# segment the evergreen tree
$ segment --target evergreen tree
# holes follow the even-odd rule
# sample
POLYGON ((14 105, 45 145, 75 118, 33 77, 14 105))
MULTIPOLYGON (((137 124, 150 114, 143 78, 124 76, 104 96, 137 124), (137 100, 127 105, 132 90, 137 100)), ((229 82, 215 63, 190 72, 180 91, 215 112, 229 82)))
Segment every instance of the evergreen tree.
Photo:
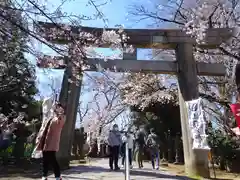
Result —
POLYGON ((26 26, 26 20, 22 17, 20 12, 15 10, 14 5, 11 1, 2 1, 0 8, 0 21, 1 25, 0 30, 0 55, 0 96, 1 100, 0 105, 1 109, 0 112, 8 117, 8 123, 12 123, 13 118, 20 117, 19 120, 29 120, 28 115, 32 116, 32 112, 30 115, 29 113, 38 106, 39 107, 38 103, 34 100, 34 96, 37 92, 35 81, 35 69, 24 56, 24 53, 28 51, 27 41, 29 40, 27 34, 23 31, 22 31, 21 27, 26 26))

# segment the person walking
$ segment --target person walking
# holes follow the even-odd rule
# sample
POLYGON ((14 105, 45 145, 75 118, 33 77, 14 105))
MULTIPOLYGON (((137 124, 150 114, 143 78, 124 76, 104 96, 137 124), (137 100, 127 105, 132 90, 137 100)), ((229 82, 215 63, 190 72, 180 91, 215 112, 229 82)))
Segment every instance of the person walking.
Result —
POLYGON ((134 142, 134 138, 132 133, 127 134, 126 132, 125 136, 124 134, 122 138, 123 143, 122 150, 122 169, 124 166, 125 160, 126 142, 128 143, 128 149, 129 161, 130 169, 132 169, 133 168, 132 163, 133 146, 134 142))
POLYGON ((109 165, 111 170, 113 170, 113 163, 114 165, 114 170, 118 170, 120 169, 118 165, 119 154, 120 146, 122 145, 122 141, 120 131, 119 133, 118 125, 116 124, 114 124, 112 129, 109 133, 108 139, 109 151, 109 165))
POLYGON ((6 150, 11 144, 11 142, 13 138, 13 128, 12 130, 11 125, 6 125, 5 128, 4 127, 1 135, 1 139, 0 148, 4 150, 6 150))
POLYGON ((149 148, 151 157, 151 161, 153 169, 157 169, 158 171, 159 167, 159 145, 158 136, 154 133, 154 129, 151 129, 147 139, 146 143, 149 148), (156 165, 155 163, 156 160, 156 165))
POLYGON ((7 150, 9 146, 11 146, 14 135, 13 134, 14 129, 13 126, 12 128, 13 124, 12 125, 6 124, 8 125, 5 125, 1 128, 3 129, 1 134, 0 135, 0 150, 4 153, 3 156, 3 164, 7 163, 8 160, 7 155, 8 154, 7 150))
MULTIPOLYGON (((56 153, 59 149, 60 137, 62 129, 64 125, 65 120, 64 117, 64 111, 62 106, 58 103, 56 103, 53 108, 51 106, 51 110, 53 110, 52 116, 46 116, 43 120, 42 125, 39 131, 38 135, 36 139, 36 146, 33 153, 38 151, 42 152, 43 163, 42 173, 43 175, 42 180, 47 180, 47 179, 48 172, 50 163, 53 167, 54 172, 56 180, 61 180, 61 174, 59 165, 56 158, 56 153)), ((42 104, 48 104, 49 107, 49 103, 53 106, 53 103, 49 102, 50 100, 48 99, 42 104)), ((47 109, 45 106, 47 112, 42 112, 45 113, 51 113, 48 106, 47 109)))
POLYGON ((139 168, 143 168, 143 157, 144 153, 145 141, 145 136, 144 127, 142 127, 137 131, 136 136, 136 141, 135 139, 136 145, 136 158, 139 168))

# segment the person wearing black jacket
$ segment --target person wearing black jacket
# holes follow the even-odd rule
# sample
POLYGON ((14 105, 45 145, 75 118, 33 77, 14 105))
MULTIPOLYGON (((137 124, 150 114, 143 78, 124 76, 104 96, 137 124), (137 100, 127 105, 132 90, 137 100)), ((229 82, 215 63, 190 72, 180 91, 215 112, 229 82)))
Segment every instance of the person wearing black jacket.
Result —
POLYGON ((155 134, 154 129, 151 129, 147 139, 146 143, 150 151, 152 165, 153 169, 157 169, 158 171, 159 167, 159 146, 160 142, 158 136, 155 134))
POLYGON ((135 140, 136 146, 136 159, 138 163, 139 168, 143 168, 143 157, 144 153, 145 141, 146 138, 144 137, 146 136, 144 130, 143 126, 142 128, 139 128, 141 129, 137 131, 135 140))

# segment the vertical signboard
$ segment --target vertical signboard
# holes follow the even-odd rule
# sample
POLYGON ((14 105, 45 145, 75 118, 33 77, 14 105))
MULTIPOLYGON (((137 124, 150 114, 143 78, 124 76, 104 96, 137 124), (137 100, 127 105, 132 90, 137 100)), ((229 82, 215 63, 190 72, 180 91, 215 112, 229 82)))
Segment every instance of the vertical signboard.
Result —
POLYGON ((207 129, 207 123, 205 113, 203 106, 204 105, 203 102, 202 98, 199 98, 194 100, 188 101, 186 103, 188 111, 188 115, 189 127, 191 132, 192 144, 192 148, 195 149, 203 149, 208 150, 210 149, 207 142, 207 133, 206 135, 207 129))

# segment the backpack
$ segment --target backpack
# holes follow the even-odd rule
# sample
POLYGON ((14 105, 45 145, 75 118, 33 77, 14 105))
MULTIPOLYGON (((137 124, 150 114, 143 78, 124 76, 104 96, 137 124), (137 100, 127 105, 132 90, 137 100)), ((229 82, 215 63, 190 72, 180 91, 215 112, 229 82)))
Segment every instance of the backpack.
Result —
POLYGON ((148 137, 147 145, 150 147, 156 147, 157 145, 157 136, 154 134, 150 134, 148 137))

